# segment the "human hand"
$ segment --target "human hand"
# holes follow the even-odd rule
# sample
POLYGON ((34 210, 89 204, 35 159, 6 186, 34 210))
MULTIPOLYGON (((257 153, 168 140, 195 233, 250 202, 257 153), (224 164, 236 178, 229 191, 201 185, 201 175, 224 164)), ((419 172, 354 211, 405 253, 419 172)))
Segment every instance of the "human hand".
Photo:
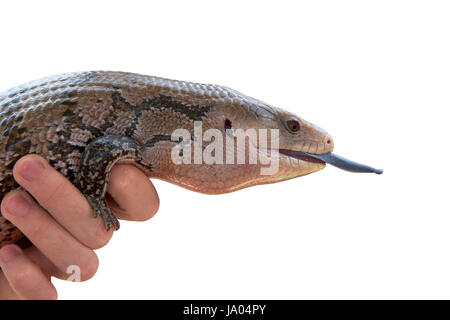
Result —
MULTIPOLYGON (((57 299, 57 292, 50 280, 52 276, 66 280, 71 274, 66 273, 68 267, 74 265, 79 266, 81 281, 87 280, 94 276, 98 267, 98 258, 93 250, 105 246, 112 237, 113 231, 106 231, 102 217, 94 219, 92 209, 83 195, 71 182, 48 164, 42 157, 35 155, 26 155, 15 164, 13 172, 15 180, 29 193, 22 190, 11 191, 3 199, 1 206, 2 215, 20 229, 34 245, 23 250, 15 244, 7 245, 0 249, 0 299, 57 299)), ((142 171, 132 165, 118 164, 113 168, 108 188, 108 203, 118 219, 140 221, 148 220, 157 212, 159 205, 159 198, 153 185, 142 171)))

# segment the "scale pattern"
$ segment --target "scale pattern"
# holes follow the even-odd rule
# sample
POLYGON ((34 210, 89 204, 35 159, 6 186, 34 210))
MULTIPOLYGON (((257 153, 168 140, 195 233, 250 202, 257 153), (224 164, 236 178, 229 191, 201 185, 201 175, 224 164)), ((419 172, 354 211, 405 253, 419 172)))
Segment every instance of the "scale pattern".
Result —
MULTIPOLYGON (((130 73, 101 71, 92 71, 57 75, 27 83, 0 94, 0 201, 7 192, 18 187, 13 178, 12 171, 15 162, 21 157, 30 153, 39 154, 76 185, 80 186, 79 174, 82 156, 89 143, 104 136, 132 137, 141 144, 150 147, 160 141, 170 140, 170 133, 178 127, 191 126, 193 121, 205 118, 213 106, 227 105, 236 107, 238 113, 241 106, 255 101, 231 89, 216 85, 179 81, 130 73)), ((22 236, 19 230, 0 214, 0 246, 18 241, 22 236)), ((151 172, 151 164, 142 160, 143 168, 151 172)), ((85 191, 89 187, 83 179, 85 191)))
MULTIPOLYGON (((95 217, 101 215, 107 228, 119 228, 119 223, 109 208, 105 198, 110 171, 115 163, 122 161, 133 163, 149 176, 162 179, 194 191, 213 194, 230 192, 254 185, 278 182, 315 172, 325 166, 324 162, 302 160, 279 153, 267 156, 268 143, 259 150, 268 165, 279 160, 280 165, 275 174, 262 176, 259 165, 232 163, 194 163, 178 165, 171 160, 171 152, 178 141, 172 141, 172 135, 176 129, 185 129, 189 131, 191 146, 196 144, 195 123, 200 120, 205 133, 209 129, 217 130, 224 136, 231 135, 235 141, 237 129, 276 129, 280 134, 277 140, 280 149, 322 154, 332 151, 333 144, 330 136, 321 129, 292 114, 223 86, 174 80, 123 72, 92 71, 57 75, 22 85, 0 94, 0 202, 6 193, 18 187, 13 177, 12 170, 17 160, 27 154, 37 154, 43 157, 55 168, 81 190, 93 208, 95 217), (294 134, 286 129, 286 121, 296 120, 301 130, 294 134)), ((0 246, 16 242, 23 237, 22 233, 0 214, 0 246)), ((226 149, 226 155, 248 157, 248 142, 244 147, 235 144, 231 149, 226 149)), ((184 149, 179 156, 193 159, 195 155, 184 154, 184 149)), ((200 149, 211 152, 209 148, 200 141, 200 149)))

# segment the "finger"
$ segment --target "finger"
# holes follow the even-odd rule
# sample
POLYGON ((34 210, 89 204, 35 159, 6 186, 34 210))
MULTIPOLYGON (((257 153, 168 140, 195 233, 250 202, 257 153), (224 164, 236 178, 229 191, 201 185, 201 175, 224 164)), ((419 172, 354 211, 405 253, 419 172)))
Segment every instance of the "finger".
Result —
POLYGON ((17 190, 9 193, 4 197, 1 206, 1 211, 4 216, 22 231, 27 238, 46 256, 50 259, 53 264, 62 272, 66 271, 69 266, 74 265, 81 269, 82 280, 86 280, 92 277, 95 273, 98 267, 98 259, 95 253, 78 241, 57 222, 24 191, 17 190))
MULTIPOLYGON (((24 254, 30 259, 32 263, 38 266, 42 272, 47 278, 54 277, 58 278, 62 280, 67 280, 71 274, 67 272, 63 272, 58 269, 51 261, 34 246, 31 246, 23 250, 24 254)), ((5 300, 18 299, 18 296, 11 287, 4 273, 0 272, 0 300, 5 300)))
MULTIPOLYGON (((48 277, 54 277, 58 278, 62 280, 67 280, 71 274, 66 270, 65 272, 60 270, 52 263, 50 259, 43 254, 38 248, 34 246, 30 246, 25 249, 22 249, 25 255, 35 264, 39 266, 42 271, 42 273, 48 277)), ((0 274, 0 288, 2 288, 2 284, 1 273, 0 274)), ((2 299, 1 296, 0 294, 0 299, 2 299)))
POLYGON ((42 157, 35 155, 27 155, 19 160, 14 166, 13 173, 15 180, 31 194, 49 213, 77 239, 89 248, 96 249, 101 247, 108 243, 112 236, 112 230, 107 232, 102 219, 94 219, 93 210, 82 193, 66 178, 47 163, 42 157))
POLYGON ((10 286, 19 297, 23 299, 57 299, 57 293, 49 278, 44 275, 40 268, 24 255, 22 250, 17 245, 7 245, 0 249, 0 265, 5 276, 10 286))
POLYGON ((19 297, 12 288, 9 283, 8 280, 3 272, 0 272, 0 300, 13 300, 20 299, 19 297))
POLYGON ((147 176, 139 169, 133 165, 119 164, 113 167, 107 191, 111 198, 108 197, 110 207, 119 218, 125 220, 143 221, 152 218, 159 208, 159 197, 153 185, 147 176))
POLYGON ((63 270, 59 270, 58 267, 35 246, 31 246, 23 250, 26 255, 34 264, 38 265, 44 274, 45 275, 50 277, 50 276, 65 280, 69 277, 69 274, 63 270))

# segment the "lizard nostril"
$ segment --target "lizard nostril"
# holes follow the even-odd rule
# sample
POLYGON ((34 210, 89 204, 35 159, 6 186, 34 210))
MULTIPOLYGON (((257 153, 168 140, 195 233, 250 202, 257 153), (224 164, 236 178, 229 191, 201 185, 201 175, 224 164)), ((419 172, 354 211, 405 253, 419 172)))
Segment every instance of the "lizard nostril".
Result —
POLYGON ((331 152, 334 146, 334 144, 333 140, 331 136, 327 135, 323 141, 324 141, 324 145, 325 149, 329 152, 331 152))

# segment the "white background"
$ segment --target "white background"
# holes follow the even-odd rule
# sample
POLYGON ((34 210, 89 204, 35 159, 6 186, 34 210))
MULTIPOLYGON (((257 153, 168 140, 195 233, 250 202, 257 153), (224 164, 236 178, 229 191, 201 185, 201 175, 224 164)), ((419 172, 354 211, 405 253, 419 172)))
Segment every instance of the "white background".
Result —
POLYGON ((176 79, 222 84, 293 112, 327 130, 335 139, 335 153, 385 170, 385 175, 353 174, 330 167, 306 177, 268 186, 260 186, 225 195, 211 196, 194 193, 161 181, 154 181, 161 198, 160 212, 151 220, 143 223, 124 222, 107 247, 99 250, 100 268, 92 280, 78 284, 55 280, 61 299, 138 298, 160 299, 167 298, 305 299, 322 298, 450 298, 450 212, 448 206, 449 164, 450 48, 450 6, 444 1, 138 1, 2 1, 0 5, 0 91, 30 80, 61 72, 102 69, 128 71, 176 79))

